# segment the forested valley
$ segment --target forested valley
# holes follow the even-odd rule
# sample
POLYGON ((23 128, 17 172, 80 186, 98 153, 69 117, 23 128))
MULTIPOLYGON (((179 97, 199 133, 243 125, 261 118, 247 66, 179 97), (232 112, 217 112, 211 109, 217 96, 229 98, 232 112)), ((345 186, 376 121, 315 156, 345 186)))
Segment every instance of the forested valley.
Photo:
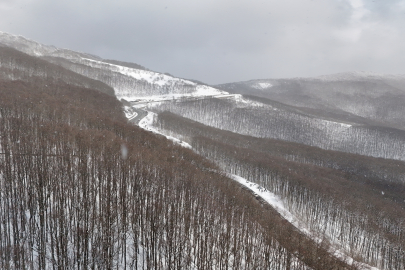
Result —
POLYGON ((32 57, 14 52, 19 58, 18 66, 2 65, 3 74, 13 74, 13 78, 4 75, 0 85, 0 268, 5 269, 242 269, 350 269, 355 268, 330 255, 324 246, 308 238, 286 222, 278 213, 256 199, 251 193, 220 173, 217 166, 188 149, 175 145, 163 137, 154 135, 128 123, 123 113, 121 104, 114 96, 70 83, 83 77, 69 77, 61 70, 60 80, 37 73, 38 64, 31 68, 24 61, 32 61, 32 57))
POLYGON ((276 102, 270 103, 265 99, 243 97, 250 103, 221 99, 207 99, 190 102, 170 102, 151 107, 158 112, 169 111, 207 125, 245 135, 264 138, 271 138, 300 143, 319 147, 324 149, 341 151, 383 158, 405 160, 405 131, 400 129, 367 125, 352 124, 351 122, 343 123, 317 117, 297 111, 290 107, 276 102))
POLYGON ((180 133, 182 139, 190 143, 197 152, 213 161, 228 173, 239 175, 273 192, 283 198, 289 210, 297 215, 302 223, 307 225, 309 229, 320 237, 325 245, 345 249, 354 257, 382 269, 401 269, 405 264, 404 252, 405 248, 404 230, 405 218, 405 165, 403 161, 389 160, 327 150, 279 140, 251 137, 213 128, 165 111, 156 118, 156 126, 175 136, 180 133))
POLYGON ((152 71, 138 64, 103 59, 97 56, 57 48, 0 32, 0 269, 319 269, 405 269, 405 132, 403 128, 402 105, 404 80, 347 76, 316 79, 264 80, 236 83, 214 87, 152 71), (290 217, 248 187, 253 184, 274 197, 284 206, 290 217))

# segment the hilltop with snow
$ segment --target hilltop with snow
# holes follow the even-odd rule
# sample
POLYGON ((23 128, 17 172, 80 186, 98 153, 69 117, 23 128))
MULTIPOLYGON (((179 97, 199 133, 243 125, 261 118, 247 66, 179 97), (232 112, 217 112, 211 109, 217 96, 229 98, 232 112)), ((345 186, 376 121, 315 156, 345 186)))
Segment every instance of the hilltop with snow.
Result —
MULTIPOLYGON (((157 99, 180 98, 186 96, 208 96, 226 94, 228 93, 206 85, 160 73, 138 68, 134 68, 123 65, 119 65, 117 61, 104 60, 100 57, 89 54, 76 52, 66 49, 60 49, 54 46, 47 46, 23 37, 0 32, 0 43, 4 45, 17 49, 32 56, 40 57, 80 74, 103 82, 113 87, 116 95, 119 100, 124 99, 128 101, 132 101, 140 99, 157 99)), ((130 66, 141 66, 134 64, 130 66)))

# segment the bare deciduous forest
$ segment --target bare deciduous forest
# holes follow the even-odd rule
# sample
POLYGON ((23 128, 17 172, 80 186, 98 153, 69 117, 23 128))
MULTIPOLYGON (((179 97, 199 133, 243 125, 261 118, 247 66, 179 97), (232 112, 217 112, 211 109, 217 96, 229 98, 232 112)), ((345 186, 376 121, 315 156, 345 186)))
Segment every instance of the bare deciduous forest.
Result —
POLYGON ((108 269, 118 268, 139 269, 309 269, 350 269, 347 265, 328 254, 323 246, 312 241, 290 226, 273 210, 258 202, 250 192, 238 186, 230 179, 216 172, 218 168, 195 153, 129 124, 123 115, 121 105, 114 97, 89 89, 35 77, 29 81, 2 81, 0 85, 0 255, 0 268, 5 269, 108 269))
POLYGON ((6 43, 19 50, 0 45, 0 269, 306 269, 405 269, 405 134, 402 115, 402 81, 375 79, 369 81, 288 80, 261 80, 222 85, 220 89, 233 90, 230 94, 202 84, 151 71, 137 64, 102 59, 96 56, 39 44, 32 41, 10 38, 6 43), (232 179, 232 175, 237 175, 279 198, 295 220, 291 221, 267 201, 242 183, 232 179), (138 114, 149 115, 138 108, 140 99, 144 109, 155 113, 150 123, 158 132, 149 132, 129 122, 138 114), (163 134, 189 144, 189 150, 166 138, 163 134), (272 90, 257 89, 258 85, 272 85, 272 90), (231 93, 252 94, 244 96, 231 93))
POLYGON ((170 134, 181 134, 183 140, 188 141, 198 153, 212 160, 227 172, 241 176, 266 188, 285 199, 291 213, 295 212, 310 229, 325 238, 325 244, 336 243, 348 249, 352 256, 383 269, 400 269, 404 267, 405 233, 404 229, 405 219, 405 164, 401 161, 380 159, 340 152, 324 150, 318 148, 271 139, 264 139, 240 135, 226 131, 211 128, 168 112, 160 113, 155 124, 170 134))
POLYGON ((305 144, 330 150, 334 150, 390 159, 405 160, 405 131, 398 129, 365 125, 351 125, 323 119, 283 108, 273 106, 262 103, 254 106, 214 98, 188 102, 167 103, 149 108, 159 112, 168 111, 213 127, 231 131, 237 133, 256 137, 277 139, 305 144))

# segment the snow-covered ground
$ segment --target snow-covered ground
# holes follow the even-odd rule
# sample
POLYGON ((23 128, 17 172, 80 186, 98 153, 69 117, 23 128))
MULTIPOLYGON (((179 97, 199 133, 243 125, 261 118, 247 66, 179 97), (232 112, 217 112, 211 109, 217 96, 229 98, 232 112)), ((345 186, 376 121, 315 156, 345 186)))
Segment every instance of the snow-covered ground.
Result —
POLYGON ((133 108, 144 108, 152 105, 157 106, 162 104, 162 102, 183 101, 189 101, 201 99, 212 98, 235 98, 238 102, 238 97, 242 95, 234 94, 220 94, 210 95, 204 94, 192 93, 190 94, 181 94, 161 95, 157 96, 137 97, 136 99, 131 101, 133 108))

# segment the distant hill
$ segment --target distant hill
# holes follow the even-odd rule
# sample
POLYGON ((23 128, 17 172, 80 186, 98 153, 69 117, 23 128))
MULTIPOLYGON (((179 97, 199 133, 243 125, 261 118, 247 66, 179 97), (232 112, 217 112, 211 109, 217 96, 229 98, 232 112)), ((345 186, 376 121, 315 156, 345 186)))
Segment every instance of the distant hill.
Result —
POLYGON ((352 72, 309 78, 275 79, 263 79, 217 85, 216 87, 229 92, 259 96, 293 106, 308 108, 317 110, 321 113, 328 114, 339 114, 344 118, 349 118, 353 115, 379 122, 382 125, 386 125, 397 128, 405 129, 405 105, 405 75, 383 75, 359 72, 352 72))

